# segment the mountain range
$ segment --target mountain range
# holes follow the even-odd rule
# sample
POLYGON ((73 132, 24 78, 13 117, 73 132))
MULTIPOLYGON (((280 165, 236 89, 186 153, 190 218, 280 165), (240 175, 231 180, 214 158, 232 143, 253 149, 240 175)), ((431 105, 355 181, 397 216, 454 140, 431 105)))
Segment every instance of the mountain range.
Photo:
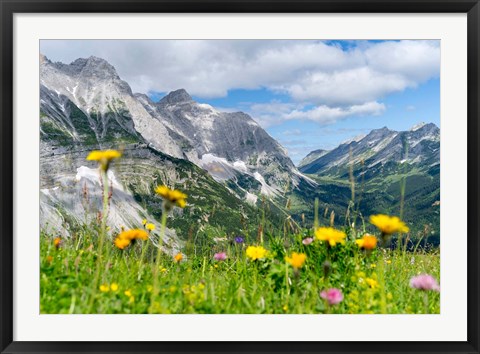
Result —
POLYGON ((101 205, 101 188, 95 164, 84 160, 88 152, 95 149, 117 148, 123 150, 123 156, 109 173, 112 190, 108 223, 115 229, 122 227, 138 227, 144 217, 159 226, 161 200, 154 196, 153 190, 158 183, 183 190, 189 195, 187 209, 175 211, 169 218, 167 234, 169 248, 176 250, 186 239, 205 234, 257 234, 260 218, 273 224, 289 213, 299 221, 302 214, 308 221, 313 218, 312 201, 318 196, 323 208, 340 208, 337 214, 341 215, 345 202, 342 196, 335 205, 327 196, 343 195, 345 174, 349 171, 348 164, 364 166, 363 172, 355 168, 355 175, 370 180, 396 175, 400 167, 407 165, 424 175, 439 169, 439 129, 429 123, 407 132, 394 132, 385 128, 373 131, 364 138, 346 143, 330 151, 317 150, 311 153, 296 167, 287 155, 287 151, 248 115, 241 112, 222 112, 209 105, 195 102, 184 88, 171 92, 157 102, 140 93, 133 93, 129 85, 119 77, 114 67, 104 60, 96 57, 78 59, 70 64, 55 63, 40 55, 40 112, 41 226, 44 231, 69 236, 82 225, 96 222, 101 205))

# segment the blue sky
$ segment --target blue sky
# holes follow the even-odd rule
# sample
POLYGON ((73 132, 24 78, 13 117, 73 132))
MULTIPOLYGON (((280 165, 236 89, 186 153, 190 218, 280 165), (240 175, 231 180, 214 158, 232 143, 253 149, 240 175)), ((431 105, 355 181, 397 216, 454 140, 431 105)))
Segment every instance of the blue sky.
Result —
POLYGON ((381 41, 225 40, 170 40, 148 41, 54 40, 41 42, 41 52, 51 60, 68 63, 80 57, 96 56, 106 59, 116 68, 119 76, 130 84, 134 92, 148 93, 155 101, 173 89, 184 88, 198 101, 226 111, 243 111, 249 114, 288 150, 290 156, 295 163, 311 151, 317 149, 330 149, 351 138, 385 126, 394 130, 406 130, 421 122, 432 122, 440 126, 440 41, 381 41))

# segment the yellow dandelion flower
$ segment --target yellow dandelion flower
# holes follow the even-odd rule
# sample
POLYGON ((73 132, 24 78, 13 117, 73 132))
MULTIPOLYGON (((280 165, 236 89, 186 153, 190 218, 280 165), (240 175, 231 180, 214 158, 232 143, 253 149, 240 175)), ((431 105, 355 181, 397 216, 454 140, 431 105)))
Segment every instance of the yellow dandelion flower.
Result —
POLYGON ((403 221, 399 217, 395 216, 391 216, 380 214, 376 215, 372 215, 370 218, 370 222, 380 230, 383 234, 388 235, 395 233, 405 233, 409 232, 409 229, 403 221))
POLYGON ((102 292, 107 292, 111 289, 110 288, 107 284, 102 284, 101 286, 100 284, 99 290, 102 292))
POLYGON ((370 264, 370 268, 373 268, 371 269, 376 268, 376 264, 375 263, 371 263, 373 264, 370 264))
POLYGON ((284 310, 282 311, 288 311, 288 306, 286 305, 284 305, 282 309, 284 310))
POLYGON ((93 161, 97 161, 102 169, 103 171, 107 171, 109 167, 110 162, 114 159, 121 157, 121 153, 119 151, 115 150, 106 150, 102 151, 98 150, 93 150, 95 151, 90 152, 86 159, 86 160, 93 161))
POLYGON ((301 268, 304 264, 306 260, 306 254, 301 253, 293 252, 291 256, 292 257, 287 257, 285 258, 287 262, 288 263, 292 265, 295 269, 297 269, 301 268))
POLYGON ((134 296, 130 296, 129 299, 129 303, 133 303, 135 301, 135 297, 134 296))
POLYGON ((114 245, 118 248, 122 250, 129 246, 131 242, 131 240, 118 237, 114 240, 114 245))
POLYGON ((166 204, 168 210, 171 206, 176 205, 181 208, 184 208, 186 205, 186 201, 187 195, 177 190, 173 190, 164 185, 160 186, 157 186, 156 190, 155 188, 155 193, 156 193, 162 197, 167 203, 166 204))
POLYGON ((142 225, 144 225, 144 227, 147 223, 147 219, 143 219, 142 221, 142 225))
POLYGON ((162 268, 159 270, 163 273, 166 273, 167 271, 167 269, 166 268, 162 268))
POLYGON ((131 290, 127 290, 124 292, 124 296, 125 295, 128 297, 132 297, 132 295, 131 290))
POLYGON ((315 230, 315 237, 319 240, 328 242, 330 246, 334 246, 338 243, 343 244, 341 245, 345 244, 345 240, 346 236, 345 232, 336 229, 331 227, 320 227, 315 230))
POLYGON ((118 284, 114 283, 113 282, 110 286, 110 289, 115 292, 115 290, 116 292, 119 288, 118 284))
POLYGON ((145 226, 145 228, 149 231, 151 231, 155 230, 155 225, 151 223, 147 223, 145 226))
POLYGON ((391 264, 393 262, 391 260, 387 260, 386 262, 387 264, 391 264))
POLYGON ((365 281, 370 287, 370 288, 374 289, 378 287, 378 285, 379 285, 377 281, 371 278, 366 278, 365 281))
POLYGON ((261 246, 249 246, 248 248, 247 246, 246 253, 247 257, 254 261, 258 259, 260 259, 265 258, 268 252, 266 249, 261 246))
POLYGON ((179 253, 174 256, 174 260, 175 262, 179 262, 182 261, 182 260, 184 257, 182 253, 179 253))
POLYGON ((377 243, 377 238, 374 236, 367 234, 365 234, 362 238, 355 241, 358 246, 363 249, 368 250, 372 250, 376 247, 377 243))
POLYGON ((59 248, 61 245, 62 241, 61 237, 56 237, 53 242, 54 246, 57 248, 59 248))

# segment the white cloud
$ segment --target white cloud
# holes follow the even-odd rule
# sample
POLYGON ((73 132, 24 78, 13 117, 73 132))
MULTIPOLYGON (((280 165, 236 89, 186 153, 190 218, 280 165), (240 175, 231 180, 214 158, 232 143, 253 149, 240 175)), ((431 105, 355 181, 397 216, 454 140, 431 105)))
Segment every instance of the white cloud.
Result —
MULTIPOLYGON (((264 128, 290 120, 307 120, 316 122, 323 125, 335 123, 338 120, 351 116, 379 115, 383 113, 386 108, 384 104, 375 101, 371 102, 367 102, 363 104, 344 107, 330 107, 325 105, 317 106, 310 108, 306 108, 302 105, 297 105, 288 103, 274 102, 264 104, 256 104, 251 107, 250 113, 264 128)), ((288 132, 292 136, 292 132, 288 132)))
POLYGON ((228 90, 264 88, 285 92, 298 102, 320 105, 353 105, 378 100, 391 93, 414 87, 429 79, 439 75, 440 51, 439 41, 395 41, 374 43, 362 42, 362 45, 345 50, 338 46, 319 41, 253 40, 190 40, 154 41, 150 40, 98 41, 41 41, 41 51, 53 60, 69 62, 79 57, 94 55, 104 58, 114 65, 122 78, 126 80, 136 92, 166 92, 183 87, 192 94, 203 98, 222 97, 227 95, 228 90))

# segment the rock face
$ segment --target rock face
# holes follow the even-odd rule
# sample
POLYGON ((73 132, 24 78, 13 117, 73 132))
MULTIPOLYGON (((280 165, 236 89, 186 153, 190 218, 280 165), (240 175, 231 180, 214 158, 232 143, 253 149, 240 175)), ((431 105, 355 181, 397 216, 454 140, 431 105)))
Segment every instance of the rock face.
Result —
MULTIPOLYGON (((302 175, 287 156, 285 149, 272 138, 247 114, 221 112, 208 105, 195 102, 184 89, 171 92, 157 103, 142 94, 133 94, 128 84, 119 77, 114 67, 104 60, 94 57, 76 60, 70 64, 54 63, 41 55, 40 62, 40 107, 42 220, 68 234, 68 228, 84 220, 86 211, 79 207, 84 188, 101 191, 92 171, 95 165, 84 160, 88 152, 94 149, 116 148, 124 150, 124 156, 114 167, 111 183, 113 189, 111 214, 108 221, 115 227, 134 227, 142 218, 158 219, 161 202, 151 197, 155 184, 163 183, 172 187, 185 188, 195 203, 189 210, 189 217, 196 222, 213 224, 228 221, 232 224, 240 224, 236 219, 247 218, 261 193, 275 199, 287 189, 293 190, 301 184, 316 184, 302 175), (221 217, 218 209, 232 209, 221 217)), ((94 211, 98 211, 100 205, 96 202, 92 204, 94 211)), ((176 239, 175 232, 170 230, 171 239, 176 239)))
POLYGON ((328 174, 334 170, 351 163, 358 164, 364 161, 366 167, 371 168, 380 164, 396 162, 406 162, 410 164, 414 164, 423 165, 429 167, 440 163, 440 130, 434 123, 418 125, 407 131, 403 131, 399 132, 390 130, 386 127, 379 129, 373 130, 363 138, 357 141, 353 141, 343 144, 332 150, 313 159, 308 156, 315 156, 315 152, 310 153, 303 161, 305 162, 300 166, 300 170, 305 173, 312 174, 328 174))

